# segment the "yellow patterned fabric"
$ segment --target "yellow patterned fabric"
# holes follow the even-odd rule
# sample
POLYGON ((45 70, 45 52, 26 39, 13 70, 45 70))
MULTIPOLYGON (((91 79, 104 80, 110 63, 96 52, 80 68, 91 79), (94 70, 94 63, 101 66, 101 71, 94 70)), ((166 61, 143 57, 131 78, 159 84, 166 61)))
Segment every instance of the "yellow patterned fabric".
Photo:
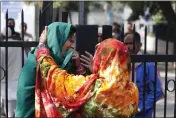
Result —
POLYGON ((37 55, 38 65, 36 81, 36 94, 35 105, 36 117, 67 117, 71 114, 76 114, 76 117, 125 117, 133 117, 137 111, 138 105, 138 90, 134 83, 130 79, 130 60, 129 55, 127 49, 123 43, 115 39, 107 39, 98 45, 94 58, 93 68, 94 74, 88 76, 68 74, 65 70, 59 68, 50 55, 49 57, 49 52, 46 48, 42 48, 37 51, 37 55))

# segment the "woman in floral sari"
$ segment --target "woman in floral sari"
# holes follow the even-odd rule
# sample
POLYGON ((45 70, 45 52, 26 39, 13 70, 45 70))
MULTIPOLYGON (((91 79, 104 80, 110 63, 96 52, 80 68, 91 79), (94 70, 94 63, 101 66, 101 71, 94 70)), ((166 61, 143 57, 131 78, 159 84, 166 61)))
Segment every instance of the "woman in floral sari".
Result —
POLYGON ((98 45, 95 53, 93 65, 93 74, 87 76, 70 74, 65 71, 58 66, 50 55, 50 52, 44 44, 38 45, 37 56, 37 73, 36 78, 35 101, 35 117, 67 117, 72 114, 76 114, 76 117, 126 117, 133 117, 137 111, 138 105, 138 90, 134 83, 131 82, 130 77, 130 61, 129 54, 125 45, 121 42, 115 39, 107 39, 98 45))

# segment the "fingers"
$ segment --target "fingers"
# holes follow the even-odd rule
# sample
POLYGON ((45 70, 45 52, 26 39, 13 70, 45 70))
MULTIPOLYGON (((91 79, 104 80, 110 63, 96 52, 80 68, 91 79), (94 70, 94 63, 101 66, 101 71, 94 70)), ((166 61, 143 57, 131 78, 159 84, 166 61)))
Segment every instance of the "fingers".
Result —
POLYGON ((40 42, 42 43, 46 43, 47 37, 48 27, 46 25, 45 28, 42 32, 40 36, 40 42))
POLYGON ((89 68, 89 65, 87 65, 83 63, 81 63, 81 65, 87 68, 89 68))
POLYGON ((41 38, 45 32, 45 30, 43 30, 40 36, 41 38))
POLYGON ((82 59, 87 61, 90 62, 91 62, 91 59, 90 58, 83 55, 81 55, 81 57, 82 59))
POLYGON ((49 27, 45 26, 45 34, 47 34, 48 30, 48 28, 49 27))
POLYGON ((82 58, 80 58, 81 62, 85 63, 85 64, 89 65, 92 64, 88 61, 82 58))
POLYGON ((78 59, 80 57, 76 56, 73 56, 70 58, 74 59, 78 59))
POLYGON ((85 50, 85 54, 89 56, 91 58, 93 58, 93 55, 86 51, 85 50))

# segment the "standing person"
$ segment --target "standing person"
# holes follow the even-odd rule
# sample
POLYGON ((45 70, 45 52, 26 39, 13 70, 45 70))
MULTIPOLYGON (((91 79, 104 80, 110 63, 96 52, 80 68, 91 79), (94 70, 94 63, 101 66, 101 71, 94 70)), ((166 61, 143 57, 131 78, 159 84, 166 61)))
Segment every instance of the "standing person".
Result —
MULTIPOLYGON (((70 50, 74 42, 73 37, 73 36, 76 31, 75 27, 68 23, 56 22, 54 22, 48 26, 47 41, 46 45, 50 50, 52 56, 56 62, 60 67, 65 69, 68 73, 82 74, 85 72, 83 67, 80 64, 79 57, 78 53, 74 51, 74 52, 70 50)), ((35 117, 35 97, 36 69, 37 65, 36 58, 36 49, 37 48, 33 49, 29 52, 27 60, 21 72, 18 80, 17 99, 17 104, 15 117, 26 117, 31 118, 35 117)))
MULTIPOLYGON (((151 62, 146 62, 146 90, 144 93, 144 63, 136 63, 135 68, 135 76, 136 82, 139 92, 139 99, 138 112, 136 116, 136 118, 140 118, 144 115, 142 114, 144 113, 145 118, 152 118, 153 109, 154 101, 154 84, 152 83, 155 83, 155 65, 151 62), (144 97, 143 99, 143 94, 145 94, 145 111, 143 112, 144 108, 143 103, 144 97)), ((141 49, 142 44, 141 42, 140 35, 136 32, 133 36, 133 33, 128 33, 124 38, 124 42, 128 48, 128 50, 131 54, 135 54, 140 55, 142 54, 141 49), (135 47, 135 51, 133 51, 133 37, 134 35, 135 47)), ((160 80, 160 76, 158 75, 157 75, 156 84, 157 88, 156 89, 156 101, 158 101, 162 96, 163 98, 162 84, 160 80)))
POLYGON ((120 40, 121 40, 121 36, 120 25, 118 23, 114 22, 113 25, 113 38, 120 40))
MULTIPOLYGON (((0 50, 0 54, 1 60, 0 58, 1 64, 0 64, 6 71, 6 60, 8 60, 8 115, 9 117, 13 117, 15 113, 16 103, 16 94, 18 82, 18 78, 21 70, 22 64, 22 54, 21 56, 22 49, 19 47, 8 47, 8 59, 5 59, 5 51, 6 51, 4 47, 1 47, 0 50)), ((7 115, 5 104, 5 98, 6 100, 5 93, 5 77, 2 81, 1 79, 1 99, 3 101, 2 104, 4 104, 4 110, 7 115)), ((18 41, 11 38, 12 34, 11 28, 8 27, 8 41, 18 41)), ((3 76, 5 76, 3 71, 1 69, 1 78, 2 80, 3 76)), ((3 34, 5 37, 6 33, 6 30, 4 30, 3 34)))
POLYGON ((129 63, 130 65, 129 55, 128 51, 125 45, 121 42, 115 39, 108 39, 103 41, 97 46, 94 58, 93 67, 93 74, 87 76, 70 74, 68 73, 58 65, 56 64, 54 60, 50 55, 50 50, 45 46, 46 38, 45 33, 41 35, 44 37, 40 39, 41 44, 39 44, 37 51, 37 65, 36 88, 35 92, 36 94, 35 109, 36 117, 64 117, 68 117, 73 114, 76 114, 76 117, 113 117, 133 117, 137 110, 138 104, 138 90, 134 83, 130 81, 130 72, 129 63))
MULTIPOLYGON (((23 25, 23 29, 22 27, 22 23, 21 26, 21 28, 24 34, 24 41, 34 41, 34 39, 32 35, 28 33, 27 32, 27 28, 28 28, 26 23, 24 21, 23 25)), ((21 35, 22 35, 22 34, 21 33, 21 35)))
POLYGON ((102 27, 98 27, 98 42, 99 44, 102 40, 102 27))
POLYGON ((127 27, 127 32, 124 34, 129 33, 133 33, 133 23, 132 22, 128 22, 127 27))
POLYGON ((21 40, 20 33, 16 32, 15 29, 15 20, 13 18, 9 18, 8 21, 8 27, 10 27, 12 31, 12 36, 11 37, 16 40, 21 40))
MULTIPOLYGON (((33 41, 34 41, 33 36, 31 34, 27 33, 27 25, 24 21, 23 25, 23 29, 22 26, 22 25, 21 23, 21 28, 24 34, 24 41, 28 42, 33 41)), ((25 47, 25 53, 27 57, 28 55, 28 54, 31 49, 30 47, 25 47)), ((22 34, 20 34, 21 36, 21 40, 22 38, 22 34)))

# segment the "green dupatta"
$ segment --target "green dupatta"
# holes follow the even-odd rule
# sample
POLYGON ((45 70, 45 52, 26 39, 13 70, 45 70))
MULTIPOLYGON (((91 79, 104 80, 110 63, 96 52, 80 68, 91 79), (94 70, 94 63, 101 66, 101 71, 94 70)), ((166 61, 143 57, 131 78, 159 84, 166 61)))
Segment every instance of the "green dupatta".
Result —
MULTIPOLYGON (((15 117, 28 117, 30 118, 35 117, 35 109, 34 111, 35 105, 35 89, 36 65, 36 49, 34 49, 29 52, 27 60, 21 72, 18 80, 17 99, 16 110, 15 117)), ((69 51, 65 53, 65 57, 64 58, 61 54, 62 47, 65 43, 66 42, 70 31, 71 25, 72 24, 59 22, 54 22, 48 26, 47 45, 49 48, 52 56, 58 65, 67 70, 70 69, 71 64, 69 63, 71 58, 72 52, 73 51, 69 51)))

